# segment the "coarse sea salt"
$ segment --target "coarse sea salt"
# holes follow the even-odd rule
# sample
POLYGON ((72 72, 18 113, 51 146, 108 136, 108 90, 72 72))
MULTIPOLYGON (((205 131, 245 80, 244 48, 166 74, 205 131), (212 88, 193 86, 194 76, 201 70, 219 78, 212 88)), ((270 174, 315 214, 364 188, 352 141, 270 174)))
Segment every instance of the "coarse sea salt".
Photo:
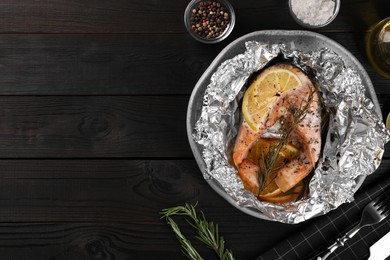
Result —
POLYGON ((318 26, 325 24, 333 15, 335 10, 335 2, 332 0, 291 0, 291 6, 292 10, 298 19, 302 21, 303 23, 311 25, 318 26))

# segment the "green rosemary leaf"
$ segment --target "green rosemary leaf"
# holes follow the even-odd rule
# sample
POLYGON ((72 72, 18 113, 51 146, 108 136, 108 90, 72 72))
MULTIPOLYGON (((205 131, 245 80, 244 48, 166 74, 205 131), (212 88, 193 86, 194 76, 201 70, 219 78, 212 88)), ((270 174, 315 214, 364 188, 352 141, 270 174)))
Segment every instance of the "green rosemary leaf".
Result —
POLYGON ((180 243, 182 248, 182 252, 190 259, 197 260, 203 260, 203 259, 197 251, 192 245, 190 241, 187 239, 185 237, 181 232, 178 226, 173 220, 172 218, 168 217, 166 219, 168 224, 170 225, 180 243))
POLYGON ((186 217, 187 223, 194 228, 197 232, 196 238, 203 243, 208 247, 213 250, 219 256, 221 260, 234 260, 233 254, 231 250, 225 249, 225 242, 222 236, 219 235, 218 225, 207 221, 202 210, 200 216, 197 213, 195 208, 197 204, 193 206, 187 203, 183 206, 179 206, 162 210, 160 213, 170 226, 175 234, 181 245, 183 253, 190 259, 198 260, 202 259, 202 258, 190 242, 181 232, 178 226, 171 217, 175 215, 178 216, 182 216, 186 217))

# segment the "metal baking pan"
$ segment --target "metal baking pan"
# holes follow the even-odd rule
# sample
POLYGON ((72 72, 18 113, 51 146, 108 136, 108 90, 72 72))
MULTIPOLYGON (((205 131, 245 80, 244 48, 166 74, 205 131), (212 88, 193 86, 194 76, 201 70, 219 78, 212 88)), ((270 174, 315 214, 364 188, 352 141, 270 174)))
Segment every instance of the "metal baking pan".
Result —
MULTIPOLYGON (((237 39, 224 48, 213 61, 200 78, 194 88, 189 101, 187 113, 187 132, 191 148, 200 170, 204 172, 206 167, 202 157, 202 147, 195 143, 192 137, 192 133, 196 122, 200 117, 202 106, 204 93, 209 83, 212 75, 223 61, 233 58, 237 55, 245 52, 245 42, 250 41, 255 41, 272 44, 278 44, 283 43, 288 47, 295 48, 304 52, 309 52, 318 50, 323 48, 327 48, 337 53, 343 58, 345 65, 357 71, 360 75, 363 84, 366 88, 366 94, 373 102, 378 116, 382 117, 379 104, 371 81, 366 71, 360 63, 351 53, 338 43, 320 34, 308 31, 265 30, 251 33, 243 36, 237 39)), ((235 207, 248 214, 263 219, 269 219, 260 212, 254 209, 241 207, 233 200, 215 180, 211 179, 206 180, 213 189, 235 207)), ((359 188, 365 178, 359 178, 359 188)))

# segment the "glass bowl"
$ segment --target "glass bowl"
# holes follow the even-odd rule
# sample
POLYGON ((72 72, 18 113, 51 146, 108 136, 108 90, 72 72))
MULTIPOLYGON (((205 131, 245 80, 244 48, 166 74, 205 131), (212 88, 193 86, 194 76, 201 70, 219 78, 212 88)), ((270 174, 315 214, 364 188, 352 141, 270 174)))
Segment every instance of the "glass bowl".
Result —
POLYGON ((372 27, 368 35, 366 43, 366 52, 369 60, 374 69, 378 72, 385 77, 390 78, 390 17, 387 17, 372 27))
POLYGON ((229 36, 233 29, 235 24, 235 13, 231 4, 226 0, 202 1, 204 0, 192 0, 187 6, 184 13, 184 23, 187 30, 191 36, 199 42, 211 44, 220 42, 229 36), (212 10, 215 6, 214 12, 212 10), (215 11, 219 10, 219 13, 215 11))
POLYGON ((290 13, 292 17, 295 21, 296 22, 303 27, 310 29, 314 29, 323 27, 329 24, 335 19, 338 14, 340 7, 340 0, 333 0, 333 1, 335 4, 333 13, 331 17, 324 23, 318 25, 310 24, 306 23, 297 17, 292 8, 292 0, 289 0, 289 7, 290 13))

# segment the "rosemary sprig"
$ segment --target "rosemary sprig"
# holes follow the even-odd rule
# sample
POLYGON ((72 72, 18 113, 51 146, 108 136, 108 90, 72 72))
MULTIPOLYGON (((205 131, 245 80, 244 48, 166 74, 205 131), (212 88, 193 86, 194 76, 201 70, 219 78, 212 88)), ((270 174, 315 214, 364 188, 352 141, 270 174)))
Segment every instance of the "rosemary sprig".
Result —
POLYGON ((180 206, 164 209, 159 213, 163 216, 161 217, 166 219, 167 223, 170 225, 181 245, 183 253, 190 259, 199 260, 203 259, 192 245, 188 239, 182 234, 178 226, 171 217, 175 215, 187 217, 186 221, 198 232, 196 238, 203 243, 217 254, 221 260, 233 260, 234 258, 232 251, 225 248, 225 242, 223 237, 219 235, 218 225, 213 223, 206 220, 202 210, 200 215, 198 215, 195 209, 196 205, 194 206, 186 203, 184 206, 180 206))
POLYGON ((178 226, 171 217, 166 217, 167 222, 171 227, 175 234, 181 245, 183 254, 184 254, 190 259, 199 260, 203 260, 203 259, 197 251, 192 245, 190 241, 182 234, 178 226))
MULTIPOLYGON (((280 122, 281 126, 279 130, 281 138, 277 141, 275 145, 270 145, 267 153, 262 156, 260 162, 259 161, 261 167, 264 171, 260 171, 258 175, 259 185, 259 194, 265 187, 266 182, 272 174, 275 174, 283 165, 276 167, 276 163, 284 146, 290 142, 291 136, 300 123, 303 121, 306 116, 310 105, 313 100, 314 93, 317 91, 315 88, 311 88, 307 101, 303 106, 301 102, 300 107, 291 109, 291 120, 287 120, 283 117, 280 122)), ((276 175, 272 177, 276 179, 276 175)), ((271 180, 269 183, 273 182, 271 180)))

